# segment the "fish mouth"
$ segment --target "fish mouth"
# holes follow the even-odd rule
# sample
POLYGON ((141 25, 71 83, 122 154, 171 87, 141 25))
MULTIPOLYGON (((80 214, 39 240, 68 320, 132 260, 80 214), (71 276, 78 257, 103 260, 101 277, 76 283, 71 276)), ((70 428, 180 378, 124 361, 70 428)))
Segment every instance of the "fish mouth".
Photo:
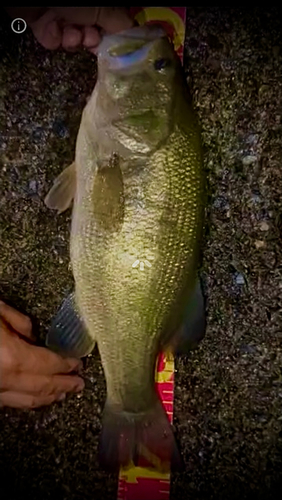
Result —
POLYGON ((114 35, 107 35, 104 37, 97 50, 98 60, 107 60, 109 69, 124 69, 141 62, 146 58, 155 40, 166 36, 164 29, 158 25, 151 25, 149 26, 138 26, 114 35))

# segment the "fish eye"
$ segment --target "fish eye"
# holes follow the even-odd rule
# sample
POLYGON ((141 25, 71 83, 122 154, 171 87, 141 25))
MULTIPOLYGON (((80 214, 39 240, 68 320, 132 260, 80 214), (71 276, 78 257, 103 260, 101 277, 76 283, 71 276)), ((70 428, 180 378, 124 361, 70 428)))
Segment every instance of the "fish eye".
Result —
POLYGON ((154 66, 155 70, 159 71, 171 65, 171 60, 169 59, 163 58, 159 58, 154 61, 154 66))

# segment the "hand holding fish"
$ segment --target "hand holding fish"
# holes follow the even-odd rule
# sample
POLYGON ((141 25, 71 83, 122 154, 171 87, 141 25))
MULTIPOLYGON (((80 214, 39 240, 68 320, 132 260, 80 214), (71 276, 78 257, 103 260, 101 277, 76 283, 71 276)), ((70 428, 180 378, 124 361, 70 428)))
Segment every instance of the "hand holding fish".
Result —
POLYGON ((127 9, 122 7, 52 7, 48 8, 36 7, 7 7, 6 10, 11 17, 22 17, 30 27, 39 43, 47 49, 52 50, 62 47, 67 50, 75 50, 82 46, 94 53, 96 48, 100 42, 103 33, 114 33, 133 27, 133 21, 130 17, 127 9))
POLYGON ((69 374, 78 370, 80 362, 73 358, 63 358, 47 349, 32 344, 33 339, 31 319, 4 303, 0 301, 0 406, 7 406, 17 408, 34 408, 50 404, 63 399, 67 392, 80 392, 84 386, 84 381, 78 376, 69 374))

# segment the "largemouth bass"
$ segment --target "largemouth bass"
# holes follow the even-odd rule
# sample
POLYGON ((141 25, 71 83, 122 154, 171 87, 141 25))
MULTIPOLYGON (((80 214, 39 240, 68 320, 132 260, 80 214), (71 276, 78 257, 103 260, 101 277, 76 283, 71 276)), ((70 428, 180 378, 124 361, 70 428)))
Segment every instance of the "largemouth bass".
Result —
POLYGON ((163 30, 157 27, 137 27, 119 34, 105 36, 98 49, 98 79, 93 92, 84 110, 77 139, 75 161, 58 178, 45 200, 48 207, 63 211, 73 202, 70 255, 75 284, 75 292, 63 303, 48 334, 47 346, 79 357, 89 354, 97 341, 107 384, 107 393, 100 446, 100 457, 103 465, 112 469, 135 462, 149 449, 159 469, 168 470, 171 455, 177 456, 174 438, 168 420, 154 388, 155 363, 159 351, 173 344, 175 352, 181 344, 191 346, 202 338, 204 330, 204 305, 197 277, 197 269, 204 208, 204 181, 199 130, 186 87, 180 62, 163 30))

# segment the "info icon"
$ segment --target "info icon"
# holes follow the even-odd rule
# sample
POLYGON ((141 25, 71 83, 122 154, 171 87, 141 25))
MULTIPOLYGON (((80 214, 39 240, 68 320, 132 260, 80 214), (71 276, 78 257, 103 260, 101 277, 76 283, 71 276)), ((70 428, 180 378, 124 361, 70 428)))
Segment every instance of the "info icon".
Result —
POLYGON ((27 24, 25 20, 21 18, 17 18, 13 20, 11 24, 11 27, 13 31, 14 32, 18 34, 19 34, 23 33, 26 29, 27 28, 27 24))

